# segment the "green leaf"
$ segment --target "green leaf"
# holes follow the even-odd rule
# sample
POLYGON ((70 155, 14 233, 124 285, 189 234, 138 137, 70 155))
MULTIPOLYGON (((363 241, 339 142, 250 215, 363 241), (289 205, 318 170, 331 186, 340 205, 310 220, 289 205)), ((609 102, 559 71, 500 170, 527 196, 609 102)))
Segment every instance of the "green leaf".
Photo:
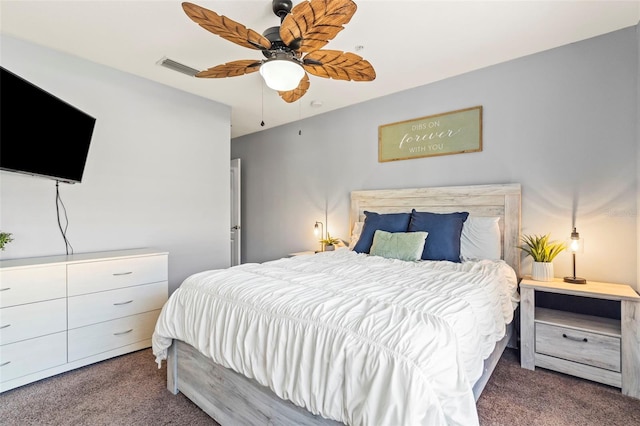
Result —
POLYGON ((0 233, 0 250, 4 250, 5 249, 5 245, 13 241, 12 235, 11 233, 1 232, 0 233))
POLYGON ((530 256, 537 262, 550 262, 561 252, 566 249, 565 243, 554 241, 550 241, 550 234, 542 235, 533 235, 526 235, 522 236, 523 245, 519 246, 518 247, 530 256))

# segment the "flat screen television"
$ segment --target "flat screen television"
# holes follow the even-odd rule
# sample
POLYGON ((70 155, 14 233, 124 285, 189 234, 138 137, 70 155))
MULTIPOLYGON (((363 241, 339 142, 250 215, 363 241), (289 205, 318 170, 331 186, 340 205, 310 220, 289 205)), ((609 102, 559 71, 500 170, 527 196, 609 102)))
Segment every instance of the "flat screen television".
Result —
POLYGON ((96 119, 55 96, 41 89, 7 69, 0 67, 0 169, 2 170, 44 177, 67 183, 80 183, 82 179, 96 119))

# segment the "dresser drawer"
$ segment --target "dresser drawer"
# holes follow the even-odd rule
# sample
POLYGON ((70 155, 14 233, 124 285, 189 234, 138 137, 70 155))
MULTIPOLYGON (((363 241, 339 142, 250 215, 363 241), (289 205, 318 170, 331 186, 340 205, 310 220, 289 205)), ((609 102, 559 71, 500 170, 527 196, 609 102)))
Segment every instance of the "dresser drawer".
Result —
POLYGON ((147 339, 151 339, 160 310, 149 312, 83 327, 74 329, 68 331, 69 362, 71 362, 134 343, 147 339))
POLYGON ((71 297, 68 300, 68 324, 71 329, 145 312, 161 309, 168 297, 167 281, 156 283, 143 285, 71 297))
POLYGON ((67 268, 68 296, 73 296, 109 290, 143 284, 168 281, 167 258, 166 254, 156 256, 147 256, 71 264, 67 268))
POLYGON ((596 333, 558 326, 535 323, 535 351, 539 353, 617 372, 621 372, 620 338, 596 333))
POLYGON ((3 382, 50 368, 65 364, 67 360, 67 344, 66 333, 63 332, 6 345, 0 346, 0 381, 3 382))
POLYGON ((67 303, 66 299, 57 299, 53 300, 28 304, 5 308, 0 309, 0 345, 3 345, 54 333, 66 331, 67 327, 67 315, 66 311, 67 303))
POLYGON ((20 268, 3 270, 0 271, 0 308, 41 301, 66 297, 66 265, 53 265, 55 266, 39 267, 24 269, 20 268))

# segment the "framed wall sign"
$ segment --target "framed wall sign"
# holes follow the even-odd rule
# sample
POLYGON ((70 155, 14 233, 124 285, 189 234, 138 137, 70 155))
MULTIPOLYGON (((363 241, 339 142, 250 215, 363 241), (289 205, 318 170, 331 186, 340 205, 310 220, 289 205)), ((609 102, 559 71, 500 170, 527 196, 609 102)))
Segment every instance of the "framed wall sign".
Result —
POLYGON ((446 155, 482 151, 482 106, 475 107, 399 122, 379 126, 379 162, 384 162, 434 156, 446 155))

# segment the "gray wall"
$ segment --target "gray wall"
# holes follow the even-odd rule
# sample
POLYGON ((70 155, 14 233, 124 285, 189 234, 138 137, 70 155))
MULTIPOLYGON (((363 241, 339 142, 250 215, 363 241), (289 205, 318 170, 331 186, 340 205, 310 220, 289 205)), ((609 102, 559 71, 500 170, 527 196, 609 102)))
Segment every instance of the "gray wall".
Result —
MULTIPOLYGON (((169 275, 171 292, 188 274, 211 268, 228 266, 230 257, 229 240, 230 207, 229 203, 230 113, 229 107, 109 68, 4 35, 0 40, 2 52, 0 64, 91 115, 97 120, 82 184, 60 184, 60 192, 68 214, 68 237, 76 253, 143 247, 155 247, 169 252, 169 275)), ((57 224, 55 202, 55 181, 1 171, 0 176, 1 205, 0 230, 13 233, 15 240, 0 254, 3 259, 65 254, 65 246, 57 224)))
MULTIPOLYGON (((585 252, 577 257, 578 275, 589 279, 636 284, 638 238, 636 212, 638 177, 638 45, 637 26, 529 56, 293 123, 231 140, 232 157, 243 159, 243 259, 248 262, 263 261, 298 251, 319 247, 311 231, 315 220, 324 221, 326 204, 330 233, 345 239, 349 236, 349 193, 353 190, 502 183, 522 183, 522 233, 551 234, 552 238, 566 240, 574 222, 585 241, 585 252), (483 152, 381 163, 377 159, 377 142, 379 125, 470 107, 483 105, 483 152)), ((557 276, 571 275, 571 256, 563 252, 554 262, 557 276)), ((523 262, 522 273, 530 273, 530 258, 523 262)))

